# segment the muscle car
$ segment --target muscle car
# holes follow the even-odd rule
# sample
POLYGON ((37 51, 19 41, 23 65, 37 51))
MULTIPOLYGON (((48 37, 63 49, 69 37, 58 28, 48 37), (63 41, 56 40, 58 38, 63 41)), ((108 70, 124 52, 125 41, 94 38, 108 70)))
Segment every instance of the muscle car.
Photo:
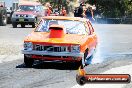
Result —
POLYGON ((22 52, 24 55, 24 62, 26 66, 32 66, 35 60, 54 61, 58 61, 73 62, 80 63, 80 65, 84 65, 85 63, 85 59, 86 59, 92 55, 94 50, 96 49, 97 43, 97 37, 91 23, 88 19, 84 18, 74 17, 56 16, 46 16, 48 17, 43 17, 36 27, 32 33, 27 36, 24 41, 24 48, 22 51, 22 52))

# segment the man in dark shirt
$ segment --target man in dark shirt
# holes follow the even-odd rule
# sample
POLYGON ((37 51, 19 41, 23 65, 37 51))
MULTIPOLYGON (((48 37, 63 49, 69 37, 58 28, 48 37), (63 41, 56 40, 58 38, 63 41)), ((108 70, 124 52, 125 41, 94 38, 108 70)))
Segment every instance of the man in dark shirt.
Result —
POLYGON ((92 7, 88 7, 85 13, 86 15, 86 19, 87 17, 90 21, 94 21, 96 19, 94 19, 92 7))
POLYGON ((82 2, 79 7, 75 9, 74 14, 75 17, 83 17, 83 6, 85 6, 82 2))

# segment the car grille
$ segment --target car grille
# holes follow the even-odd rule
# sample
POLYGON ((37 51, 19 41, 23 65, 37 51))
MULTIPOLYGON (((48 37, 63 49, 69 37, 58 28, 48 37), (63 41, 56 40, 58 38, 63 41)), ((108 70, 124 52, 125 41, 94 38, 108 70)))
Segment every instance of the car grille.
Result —
POLYGON ((38 51, 42 51, 55 52, 67 52, 68 51, 68 47, 64 46, 48 46, 36 44, 35 46, 34 44, 34 50, 38 51))

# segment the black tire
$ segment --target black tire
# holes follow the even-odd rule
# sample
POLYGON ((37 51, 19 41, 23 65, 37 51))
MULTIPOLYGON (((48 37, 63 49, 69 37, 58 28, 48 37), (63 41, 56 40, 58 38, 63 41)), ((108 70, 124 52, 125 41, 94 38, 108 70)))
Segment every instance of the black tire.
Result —
POLYGON ((12 24, 13 28, 17 28, 17 24, 14 22, 12 22, 12 24))
POLYGON ((85 61, 88 55, 88 47, 85 51, 84 55, 84 59, 85 61))
POLYGON ((7 17, 3 17, 2 22, 2 26, 6 26, 7 24, 7 17))
POLYGON ((2 26, 6 26, 7 22, 7 18, 6 9, 4 8, 2 8, 0 14, 0 25, 2 26))
POLYGON ((32 28, 35 28, 36 27, 37 19, 36 17, 32 25, 32 28))
POLYGON ((11 19, 9 18, 7 18, 7 24, 11 24, 11 19))
POLYGON ((79 67, 82 66, 82 60, 81 60, 77 62, 76 61, 76 65, 79 67))
POLYGON ((3 16, 1 19, 1 23, 0 21, 1 25, 0 23, 1 26, 6 26, 7 24, 7 17, 3 16))
POLYGON ((35 28, 35 24, 37 23, 33 23, 32 26, 32 28, 35 28))
POLYGON ((24 28, 25 28, 25 24, 21 24, 21 27, 24 28))
POLYGON ((86 60, 88 53, 88 49, 86 49, 84 55, 84 65, 83 65, 82 60, 78 62, 77 61, 77 66, 78 64, 80 68, 80 65, 83 69, 83 66, 87 66, 86 65, 85 60, 86 60))
POLYGON ((28 67, 32 67, 32 66, 34 62, 35 61, 31 58, 29 58, 24 55, 24 62, 27 68, 28 67))

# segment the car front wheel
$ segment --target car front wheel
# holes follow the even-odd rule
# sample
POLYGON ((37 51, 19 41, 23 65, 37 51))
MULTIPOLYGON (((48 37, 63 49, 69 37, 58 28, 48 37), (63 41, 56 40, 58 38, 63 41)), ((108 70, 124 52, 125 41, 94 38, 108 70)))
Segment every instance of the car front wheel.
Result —
POLYGON ((35 18, 34 22, 32 24, 32 28, 35 28, 37 22, 37 18, 35 18))
POLYGON ((28 67, 32 67, 32 66, 34 62, 35 61, 31 58, 27 57, 24 55, 24 62, 27 68, 28 67))
POLYGON ((7 22, 7 18, 3 16, 0 20, 0 25, 2 26, 6 26, 7 22))
POLYGON ((7 22, 7 18, 5 17, 3 17, 2 22, 2 26, 6 26, 7 22))
POLYGON ((21 24, 21 27, 24 28, 25 28, 25 24, 21 24))
POLYGON ((35 28, 35 23, 33 23, 32 26, 32 28, 35 28))

